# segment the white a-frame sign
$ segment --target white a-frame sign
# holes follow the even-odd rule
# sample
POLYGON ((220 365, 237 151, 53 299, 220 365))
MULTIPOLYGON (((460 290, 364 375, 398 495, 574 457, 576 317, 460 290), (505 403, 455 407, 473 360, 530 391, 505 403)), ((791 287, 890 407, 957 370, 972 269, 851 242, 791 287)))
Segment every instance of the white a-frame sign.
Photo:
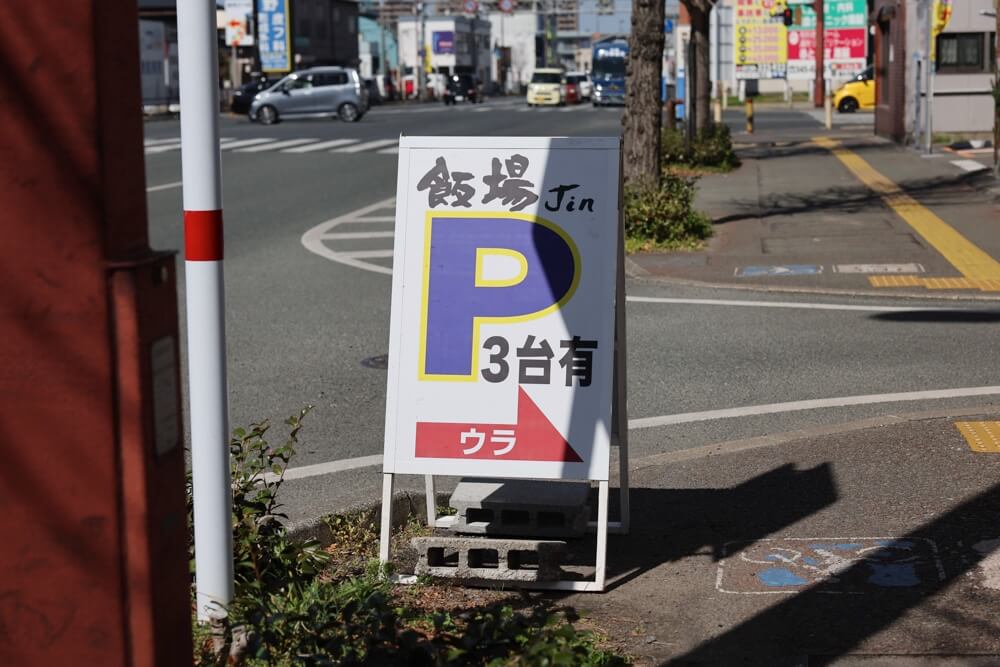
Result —
POLYGON ((618 440, 621 471, 621 519, 610 528, 628 530, 624 307, 620 141, 616 138, 405 137, 400 140, 385 437, 381 559, 388 561, 394 474, 427 474, 428 520, 434 523, 433 475, 509 478, 588 480, 599 482, 596 580, 531 585, 579 590, 603 590, 608 522, 608 482, 612 439, 618 440))

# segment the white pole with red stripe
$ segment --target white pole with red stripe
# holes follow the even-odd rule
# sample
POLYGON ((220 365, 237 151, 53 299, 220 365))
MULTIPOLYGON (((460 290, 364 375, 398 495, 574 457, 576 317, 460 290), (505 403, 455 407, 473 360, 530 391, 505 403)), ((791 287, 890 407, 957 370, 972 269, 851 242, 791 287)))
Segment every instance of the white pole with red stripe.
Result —
POLYGON ((203 621, 226 610, 234 596, 228 398, 226 360, 222 217, 221 160, 219 145, 218 66, 215 0, 177 0, 177 11, 181 120, 188 356, 196 571, 197 617, 203 621))

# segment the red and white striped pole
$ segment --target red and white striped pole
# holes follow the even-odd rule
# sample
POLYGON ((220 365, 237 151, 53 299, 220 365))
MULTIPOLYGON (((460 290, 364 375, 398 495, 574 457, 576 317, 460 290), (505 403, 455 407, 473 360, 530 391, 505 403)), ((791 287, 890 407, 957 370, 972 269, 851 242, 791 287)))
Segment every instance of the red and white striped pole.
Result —
POLYGON ((215 0, 177 0, 177 10, 181 121, 188 357, 196 569, 197 617, 203 621, 226 611, 234 596, 228 398, 226 360, 221 165, 219 144, 218 65, 215 0))

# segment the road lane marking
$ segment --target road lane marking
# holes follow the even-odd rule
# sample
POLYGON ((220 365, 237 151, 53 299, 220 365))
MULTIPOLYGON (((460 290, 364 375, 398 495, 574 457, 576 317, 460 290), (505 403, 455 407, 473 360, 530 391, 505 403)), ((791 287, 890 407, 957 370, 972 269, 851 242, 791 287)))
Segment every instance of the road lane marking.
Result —
POLYGON ((798 411, 926 400, 939 400, 957 398, 1000 395, 1000 386, 977 387, 864 395, 795 401, 725 409, 683 413, 678 414, 629 420, 629 429, 633 430, 696 422, 784 413, 798 411))
POLYGON ((377 153, 382 154, 399 154, 399 149, 398 145, 376 151, 377 153))
POLYGON ((1000 262, 979 248, 943 220, 907 194, 895 183, 873 168, 869 163, 853 152, 843 147, 839 142, 823 137, 815 137, 812 142, 829 150, 864 184, 873 191, 880 195, 881 199, 965 277, 972 280, 1000 280, 1000 262))
POLYGON ((391 258, 393 255, 393 250, 389 249, 390 250, 370 250, 348 251, 343 253, 346 257, 357 259, 386 258, 391 258))
MULTIPOLYGON (((687 413, 629 420, 629 431, 669 425, 750 416, 785 413, 794 411, 886 403, 1000 395, 1000 386, 987 386, 929 391, 866 395, 771 404, 732 409, 687 413)), ((631 469, 691 459, 700 456, 730 453, 772 445, 798 441, 810 436, 808 432, 834 434, 843 428, 834 426, 795 431, 779 436, 763 436, 727 443, 731 448, 718 450, 719 443, 683 450, 648 455, 632 459, 631 469)), ((297 479, 381 465, 382 455, 365 456, 287 469, 285 479, 297 479)), ((868 419, 850 424, 852 430, 906 422, 905 416, 890 415, 882 418, 868 419)), ((947 414, 982 414, 988 407, 977 407, 971 412, 950 412, 947 414)), ((914 418, 932 418, 940 416, 920 413, 914 418)))
POLYGON ((382 140, 376 140, 354 145, 336 149, 331 152, 339 153, 356 153, 375 149, 396 144, 398 143, 398 139, 384 139, 382 140))
POLYGON ((963 436, 972 451, 983 453, 1000 453, 1000 421, 961 421, 954 424, 963 436))
POLYGON ((182 186, 182 182, 178 181, 179 182, 168 183, 154 186, 150 186, 146 188, 146 193, 154 192, 176 188, 182 186))
POLYGON ((319 140, 316 138, 301 138, 297 139, 290 139, 267 144, 238 149, 236 152, 259 152, 277 150, 314 142, 319 140))
POLYGON ((394 238, 394 232, 390 231, 384 232, 354 232, 332 233, 326 233, 319 236, 324 240, 360 240, 367 239, 390 238, 394 238))
POLYGON ((283 150, 280 152, 287 153, 299 154, 323 150, 331 148, 353 144, 360 140, 354 139, 336 139, 332 140, 283 150))
MULTIPOLYGON (((382 465, 382 455, 365 456, 285 469, 283 478, 287 480, 299 479, 347 471, 373 466, 382 465)), ((278 475, 268 472, 263 475, 265 482, 273 482, 279 479, 278 475)))
POLYGON ((228 150, 250 146, 269 143, 276 141, 274 138, 255 138, 251 139, 247 139, 225 143, 220 145, 220 150, 228 150))
POLYGON ((324 258, 350 267, 386 275, 392 275, 391 268, 367 262, 352 255, 352 251, 338 251, 328 246, 325 242, 332 230, 340 225, 351 223, 383 222, 387 216, 373 216, 369 218, 369 214, 386 209, 394 209, 395 203, 395 196, 374 203, 356 210, 326 221, 307 230, 302 236, 300 240, 302 244, 307 250, 324 258))
POLYGON ((181 141, 180 137, 175 137, 171 138, 149 139, 144 139, 144 146, 146 147, 165 144, 174 143, 178 143, 181 141))
POLYGON ((917 263, 900 263, 896 264, 842 264, 834 265, 833 269, 835 273, 850 274, 913 274, 924 273, 924 267, 917 263))

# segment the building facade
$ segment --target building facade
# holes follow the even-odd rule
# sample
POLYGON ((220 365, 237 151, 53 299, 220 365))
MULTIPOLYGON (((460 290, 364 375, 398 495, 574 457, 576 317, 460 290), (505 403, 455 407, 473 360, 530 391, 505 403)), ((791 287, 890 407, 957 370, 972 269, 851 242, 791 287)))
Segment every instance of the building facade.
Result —
POLYGON ((995 57, 995 17, 983 13, 994 9, 992 0, 965 0, 953 3, 953 14, 947 26, 936 38, 933 83, 928 80, 927 56, 930 36, 928 2, 904 2, 900 0, 876 0, 871 17, 875 38, 874 60, 876 93, 875 133, 901 142, 910 141, 926 128, 928 89, 933 86, 930 132, 973 136, 990 134, 993 127, 993 109, 992 86, 995 57))

